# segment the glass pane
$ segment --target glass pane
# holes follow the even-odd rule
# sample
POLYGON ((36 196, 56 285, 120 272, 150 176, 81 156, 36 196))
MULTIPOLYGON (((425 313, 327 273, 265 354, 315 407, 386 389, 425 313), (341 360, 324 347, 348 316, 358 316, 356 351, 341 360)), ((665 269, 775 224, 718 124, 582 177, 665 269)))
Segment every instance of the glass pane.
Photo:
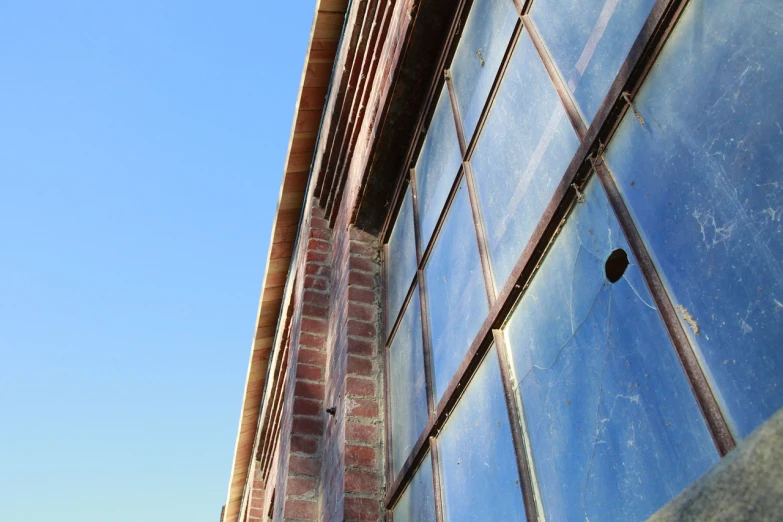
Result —
POLYGON ((587 123, 591 122, 639 33, 656 0, 535 0, 531 10, 531 15, 551 55, 557 64, 564 79, 587 123))
POLYGON ((502 287, 544 211, 579 144, 578 139, 561 105, 558 97, 527 33, 523 33, 517 44, 471 161, 474 171, 497 288, 502 287))
POLYGON ((420 219, 422 247, 426 248, 460 167, 462 159, 448 92, 444 84, 424 142, 417 161, 416 168, 417 197, 420 219))
POLYGON ((468 17, 451 66, 452 77, 467 140, 470 141, 512 35, 518 16, 512 0, 475 0, 468 17))
POLYGON ((399 472, 426 424, 428 420, 420 306, 418 290, 416 288, 389 349, 390 367, 390 375, 392 431, 392 453, 394 476, 399 472))
POLYGON ((544 509, 548 520, 644 520, 717 462, 719 458, 683 370, 642 277, 599 182, 594 178, 585 189, 586 203, 577 204, 512 315, 506 330, 521 394, 544 509), (606 263, 611 253, 621 248, 627 257, 615 253, 608 273, 616 282, 608 281, 606 263))
POLYGON ((783 405, 783 222, 783 101, 783 68, 779 65, 783 50, 783 21, 778 0, 744 1, 694 0, 688 5, 634 103, 646 123, 643 128, 630 110, 614 137, 605 156, 647 244, 686 329, 736 434, 743 438, 783 405))
POLYGON ((431 455, 428 453, 413 477, 410 483, 393 510, 393 521, 398 522, 435 522, 434 489, 431 455))
POLYGON ((483 278, 474 225, 464 180, 459 188, 425 269, 428 297, 435 379, 436 402, 440 399, 488 313, 488 302, 483 278))
POLYGON ((415 243, 413 213, 411 190, 409 186, 405 196, 388 243, 386 265, 388 301, 388 323, 390 328, 394 324, 416 271, 417 267, 417 260, 415 243))
POLYGON ((525 515, 521 489, 496 351, 493 346, 489 351, 453 412, 438 438, 442 475, 445 519, 449 521, 524 521, 525 515))

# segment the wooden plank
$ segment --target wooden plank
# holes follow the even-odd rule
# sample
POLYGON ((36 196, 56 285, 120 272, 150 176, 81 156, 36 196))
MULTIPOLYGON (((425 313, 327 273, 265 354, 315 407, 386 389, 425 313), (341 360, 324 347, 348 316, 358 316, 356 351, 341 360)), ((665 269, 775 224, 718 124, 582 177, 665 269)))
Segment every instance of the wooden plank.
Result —
POLYGON ((314 109, 306 109, 300 107, 300 111, 297 114, 295 126, 295 132, 313 132, 317 133, 320 123, 322 110, 314 109))
POLYGON ((291 153, 286 163, 286 176, 290 173, 294 173, 309 172, 312 159, 312 153, 291 153))
POLYGON ((305 70, 305 74, 304 87, 328 87, 331 78, 333 65, 327 62, 309 63, 305 70))
POLYGON ((325 102, 326 96, 328 89, 325 87, 316 87, 312 88, 304 87, 301 92, 300 103, 300 107, 305 110, 318 109, 322 109, 325 102))

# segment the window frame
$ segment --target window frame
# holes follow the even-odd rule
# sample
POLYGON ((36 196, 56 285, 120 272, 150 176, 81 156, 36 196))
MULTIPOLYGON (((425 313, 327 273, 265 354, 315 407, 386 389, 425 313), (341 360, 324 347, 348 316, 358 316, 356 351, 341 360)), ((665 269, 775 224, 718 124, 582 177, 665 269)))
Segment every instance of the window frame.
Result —
POLYGON ((448 67, 453 58, 473 0, 459 0, 447 41, 443 44, 437 70, 418 121, 392 201, 381 231, 382 324, 383 328, 386 462, 386 507, 388 520, 392 520, 394 506, 428 452, 432 458, 436 521, 444 521, 437 436, 491 346, 496 345, 527 521, 539 520, 542 512, 526 435, 525 419, 512 381, 513 376, 503 327, 565 220, 581 195, 581 190, 593 174, 597 176, 637 262, 677 354, 720 456, 724 456, 735 447, 736 443, 644 242, 602 157, 604 146, 611 138, 628 110, 636 112, 633 100, 690 0, 656 0, 648 16, 589 126, 585 122, 529 14, 534 0, 511 0, 519 16, 470 142, 466 141, 456 96, 448 67), (580 143, 546 208, 502 288, 495 288, 484 224, 481 214, 471 159, 517 42, 524 32, 529 35, 580 143), (463 178, 467 185, 489 306, 489 312, 440 401, 436 405, 433 381, 433 367, 425 268, 463 178), (428 421, 397 477, 392 476, 391 453, 391 407, 388 368, 389 348, 417 285, 420 303, 428 409, 428 421), (422 245, 416 189, 416 160, 442 88, 448 89, 459 143, 463 158, 428 244, 422 245), (412 193, 414 230, 418 266, 397 317, 388 317, 386 260, 388 256, 388 242, 409 185, 412 193))

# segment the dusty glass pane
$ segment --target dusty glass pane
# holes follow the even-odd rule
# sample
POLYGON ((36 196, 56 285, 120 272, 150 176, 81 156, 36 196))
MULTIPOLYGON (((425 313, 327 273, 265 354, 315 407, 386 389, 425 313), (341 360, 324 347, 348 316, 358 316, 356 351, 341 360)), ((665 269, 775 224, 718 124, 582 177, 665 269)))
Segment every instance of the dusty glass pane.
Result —
POLYGON ((594 177, 585 190, 586 202, 577 204, 510 319, 506 332, 523 403, 544 509, 549 520, 644 520, 718 461, 718 455, 681 366, 644 281, 599 182, 594 177), (615 284, 608 281, 604 264, 615 249, 623 249, 630 263, 615 284))
POLYGON ((514 29, 518 16, 512 0, 475 0, 467 19, 451 67, 454 86, 467 140, 471 139, 514 29))
POLYGON ((388 323, 390 328, 394 324, 416 271, 417 267, 417 262, 414 231, 413 210, 411 189, 408 188, 391 234, 388 244, 386 263, 388 302, 388 323))
POLYGON ((577 104, 587 123, 591 122, 631 48, 654 4, 655 0, 535 0, 531 10, 531 15, 577 104))
POLYGON ((430 453, 428 453, 421 464, 405 491, 401 496, 393 511, 393 518, 395 522, 435 522, 434 490, 432 464, 430 453))
POLYGON ((497 289, 502 287, 544 211, 579 144, 578 139, 527 33, 523 33, 517 44, 471 161, 474 171, 497 289))
POLYGON ((647 244, 681 319, 736 434, 743 438, 783 405, 783 175, 783 67, 783 21, 780 1, 772 0, 730 2, 698 0, 690 2, 634 103, 645 123, 644 128, 631 111, 626 115, 605 156, 647 244))
POLYGON ((493 346, 489 351, 443 429, 438 439, 442 474, 445 519, 449 521, 524 521, 525 515, 520 483, 496 351, 493 346))
POLYGON ((416 165, 417 199, 421 229, 422 247, 426 248, 459 169, 462 160, 450 101, 447 89, 444 84, 416 165))
POLYGON ((426 424, 428 419, 420 307, 418 289, 415 290, 389 349, 390 368, 389 383, 391 392, 392 442, 392 453, 394 476, 399 472, 426 424))
POLYGON ((425 269, 428 297, 434 368, 436 401, 440 399, 488 313, 488 304, 467 190, 463 180, 459 188, 425 269))

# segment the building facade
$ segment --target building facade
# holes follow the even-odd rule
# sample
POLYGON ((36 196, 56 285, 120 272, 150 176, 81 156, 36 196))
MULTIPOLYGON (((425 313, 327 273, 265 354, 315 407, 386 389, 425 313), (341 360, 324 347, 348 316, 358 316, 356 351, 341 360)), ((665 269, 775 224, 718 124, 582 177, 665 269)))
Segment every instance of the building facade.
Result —
POLYGON ((775 414, 783 405, 783 108, 783 11, 776 0, 319 0, 316 11, 269 254, 223 522, 298 520, 454 521, 459 520, 602 520, 777 519, 783 516, 783 417, 775 414))

